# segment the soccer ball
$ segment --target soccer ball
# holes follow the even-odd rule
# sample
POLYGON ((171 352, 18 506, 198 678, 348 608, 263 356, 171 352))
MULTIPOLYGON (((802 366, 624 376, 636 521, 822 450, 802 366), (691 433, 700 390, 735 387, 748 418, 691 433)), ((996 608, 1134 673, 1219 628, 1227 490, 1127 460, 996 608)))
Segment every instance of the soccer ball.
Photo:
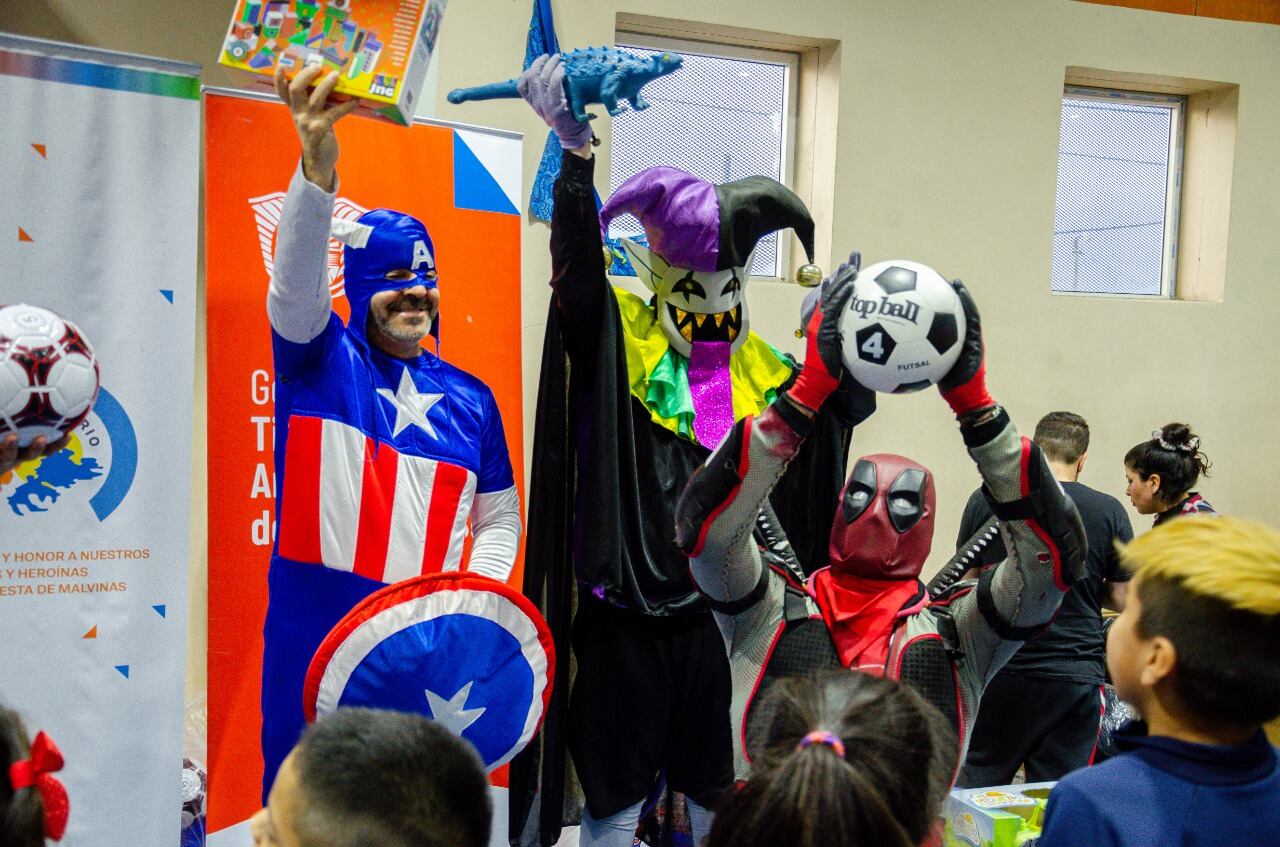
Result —
POLYGON ((958 359, 965 331, 965 316, 958 297, 948 281, 928 266, 908 260, 889 260, 861 269, 854 284, 854 292, 847 311, 841 318, 842 360, 845 367, 857 381, 867 388, 886 393, 908 393, 933 385, 946 375, 958 359))
POLYGON ((84 420, 97 396, 99 379, 96 357, 89 343, 74 325, 46 309, 24 304, 0 306, 0 438, 16 431, 21 448, 43 435, 51 444, 84 420))

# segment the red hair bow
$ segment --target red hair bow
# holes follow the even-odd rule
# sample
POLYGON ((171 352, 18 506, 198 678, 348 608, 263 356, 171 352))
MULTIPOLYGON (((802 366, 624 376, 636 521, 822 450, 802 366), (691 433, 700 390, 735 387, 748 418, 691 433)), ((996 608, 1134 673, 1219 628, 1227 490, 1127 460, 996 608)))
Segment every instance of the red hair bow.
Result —
POLYGON ((39 731, 31 746, 30 758, 14 762, 9 769, 9 778, 14 791, 34 786, 41 796, 44 809, 44 829, 46 837, 58 842, 64 834, 69 816, 69 801, 65 786, 51 774, 62 769, 64 762, 61 752, 45 732, 39 731))

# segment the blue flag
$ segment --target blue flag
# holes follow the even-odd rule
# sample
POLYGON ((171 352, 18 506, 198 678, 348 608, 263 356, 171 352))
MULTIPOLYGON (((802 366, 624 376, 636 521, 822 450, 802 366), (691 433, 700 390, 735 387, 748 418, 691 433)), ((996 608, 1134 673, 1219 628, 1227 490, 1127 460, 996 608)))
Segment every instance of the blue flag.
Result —
POLYGON ((534 0, 526 49, 526 54, 523 67, 527 69, 538 56, 556 52, 560 50, 554 27, 554 22, 550 0, 534 0))

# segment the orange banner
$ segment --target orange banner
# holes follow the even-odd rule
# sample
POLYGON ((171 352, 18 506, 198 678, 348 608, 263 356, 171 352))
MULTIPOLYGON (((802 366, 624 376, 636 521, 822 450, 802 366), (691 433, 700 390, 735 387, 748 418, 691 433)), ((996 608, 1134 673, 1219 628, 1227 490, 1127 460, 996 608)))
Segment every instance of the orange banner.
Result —
MULTIPOLYGON (((299 155, 298 141, 284 105, 229 93, 207 92, 205 102, 206 150, 206 246, 209 446, 208 705, 209 832, 243 822, 261 806, 260 703, 263 622, 267 603, 267 573, 274 529, 272 358, 265 300, 280 208, 299 155)), ((434 243, 441 285, 441 357, 489 384, 501 411, 517 485, 524 500, 520 294, 520 137, 511 133, 421 124, 406 128, 352 116, 336 126, 341 148, 339 198, 334 215, 353 219, 369 208, 392 208, 412 215, 426 223, 434 243)), ((330 240, 330 278, 336 311, 345 318, 340 245, 330 240)), ((510 582, 521 584, 522 562, 518 560, 510 582)))

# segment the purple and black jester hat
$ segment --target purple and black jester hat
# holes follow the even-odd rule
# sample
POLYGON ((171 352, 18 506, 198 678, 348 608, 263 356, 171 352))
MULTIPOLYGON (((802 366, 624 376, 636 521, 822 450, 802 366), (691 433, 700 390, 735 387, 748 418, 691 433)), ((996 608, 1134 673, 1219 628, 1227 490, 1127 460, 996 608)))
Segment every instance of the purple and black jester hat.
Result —
POLYGON ((789 227, 796 232, 811 263, 814 250, 814 222, 800 198, 777 181, 760 175, 716 185, 674 167, 660 166, 639 172, 620 185, 599 212, 603 230, 619 215, 630 214, 638 218, 648 239, 648 249, 626 238, 622 242, 641 281, 654 292, 659 321, 672 349, 690 358, 695 342, 728 342, 735 353, 745 341, 749 328, 748 310, 743 291, 748 281, 752 254, 758 241, 767 234, 789 227))

